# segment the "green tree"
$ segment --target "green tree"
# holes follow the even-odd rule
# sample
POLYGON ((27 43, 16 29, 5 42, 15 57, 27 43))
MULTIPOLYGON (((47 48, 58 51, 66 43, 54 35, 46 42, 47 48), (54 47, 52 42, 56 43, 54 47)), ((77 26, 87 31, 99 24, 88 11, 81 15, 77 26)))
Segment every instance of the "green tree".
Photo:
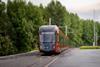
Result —
POLYGON ((17 53, 15 52, 17 51, 14 45, 13 46, 13 42, 10 37, 9 32, 10 34, 11 25, 8 20, 8 17, 6 13, 6 7, 4 6, 6 6, 4 2, 0 2, 0 55, 5 55, 17 53))
POLYGON ((14 40, 14 44, 18 50, 18 52, 24 52, 28 51, 32 49, 32 47, 30 47, 34 44, 32 42, 34 41, 30 40, 32 38, 30 37, 34 37, 33 36, 31 31, 33 27, 32 27, 31 23, 27 22, 25 15, 26 17, 26 7, 27 7, 25 2, 22 0, 15 1, 17 0, 11 1, 9 0, 7 6, 7 12, 9 19, 10 23, 11 21, 12 27, 12 31, 11 29, 12 33, 11 35, 12 37, 13 42, 14 40))
POLYGON ((51 3, 50 2, 46 8, 45 8, 48 14, 47 13, 48 17, 45 19, 47 19, 51 18, 52 20, 51 19, 52 25, 58 25, 65 34, 65 23, 66 23, 65 19, 66 15, 65 17, 66 10, 64 6, 62 6, 62 4, 58 1, 56 1, 56 2, 52 0, 51 3))
POLYGON ((32 50, 39 42, 38 36, 37 32, 38 34, 38 29, 40 25, 44 24, 43 19, 43 15, 42 17, 43 13, 42 15, 41 10, 38 6, 34 6, 30 1, 27 5, 25 2, 26 1, 21 0, 15 1, 17 0, 11 1, 9 0, 8 2, 7 9, 7 13, 9 17, 9 19, 11 23, 13 28, 12 29, 12 36, 13 34, 12 39, 13 40, 15 45, 19 51, 20 52, 24 52, 32 50))
POLYGON ((93 30, 93 25, 94 21, 88 20, 87 20, 83 22, 83 38, 82 36, 84 43, 84 45, 92 45, 93 43, 93 35, 94 37, 93 30))

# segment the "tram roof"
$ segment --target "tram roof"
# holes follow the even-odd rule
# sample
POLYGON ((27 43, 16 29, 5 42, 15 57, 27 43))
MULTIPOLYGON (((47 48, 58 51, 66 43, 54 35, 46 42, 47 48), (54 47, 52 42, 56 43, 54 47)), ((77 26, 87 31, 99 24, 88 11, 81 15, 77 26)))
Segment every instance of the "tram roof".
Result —
POLYGON ((48 29, 46 30, 50 29, 54 30, 58 30, 60 29, 56 26, 58 25, 44 25, 40 27, 39 30, 45 30, 48 29))

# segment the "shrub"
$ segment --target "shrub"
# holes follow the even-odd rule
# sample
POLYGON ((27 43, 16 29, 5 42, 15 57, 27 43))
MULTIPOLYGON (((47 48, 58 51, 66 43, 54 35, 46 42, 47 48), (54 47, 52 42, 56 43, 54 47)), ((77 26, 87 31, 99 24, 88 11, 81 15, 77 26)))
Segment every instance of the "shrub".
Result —
POLYGON ((9 38, 8 36, 1 36, 0 34, 0 56, 8 55, 16 53, 16 51, 17 51, 12 43, 12 42, 9 38))
POLYGON ((100 46, 81 46, 80 49, 100 49, 100 46))

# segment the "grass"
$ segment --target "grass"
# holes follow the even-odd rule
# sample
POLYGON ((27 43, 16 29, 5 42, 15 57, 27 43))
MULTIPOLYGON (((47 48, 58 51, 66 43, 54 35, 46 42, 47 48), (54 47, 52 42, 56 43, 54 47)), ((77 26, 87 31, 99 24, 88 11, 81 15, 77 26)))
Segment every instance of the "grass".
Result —
POLYGON ((81 46, 80 49, 100 49, 100 46, 81 46))

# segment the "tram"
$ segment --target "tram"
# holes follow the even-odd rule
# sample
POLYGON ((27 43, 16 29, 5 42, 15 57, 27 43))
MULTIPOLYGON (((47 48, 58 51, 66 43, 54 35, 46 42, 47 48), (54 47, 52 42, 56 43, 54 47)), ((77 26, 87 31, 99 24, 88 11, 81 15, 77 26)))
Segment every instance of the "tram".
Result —
POLYGON ((48 53, 49 52, 59 53, 65 49, 68 49, 67 42, 67 36, 65 36, 65 34, 55 25, 44 25, 40 27, 39 30, 39 42, 40 40, 39 48, 40 52, 48 53))

